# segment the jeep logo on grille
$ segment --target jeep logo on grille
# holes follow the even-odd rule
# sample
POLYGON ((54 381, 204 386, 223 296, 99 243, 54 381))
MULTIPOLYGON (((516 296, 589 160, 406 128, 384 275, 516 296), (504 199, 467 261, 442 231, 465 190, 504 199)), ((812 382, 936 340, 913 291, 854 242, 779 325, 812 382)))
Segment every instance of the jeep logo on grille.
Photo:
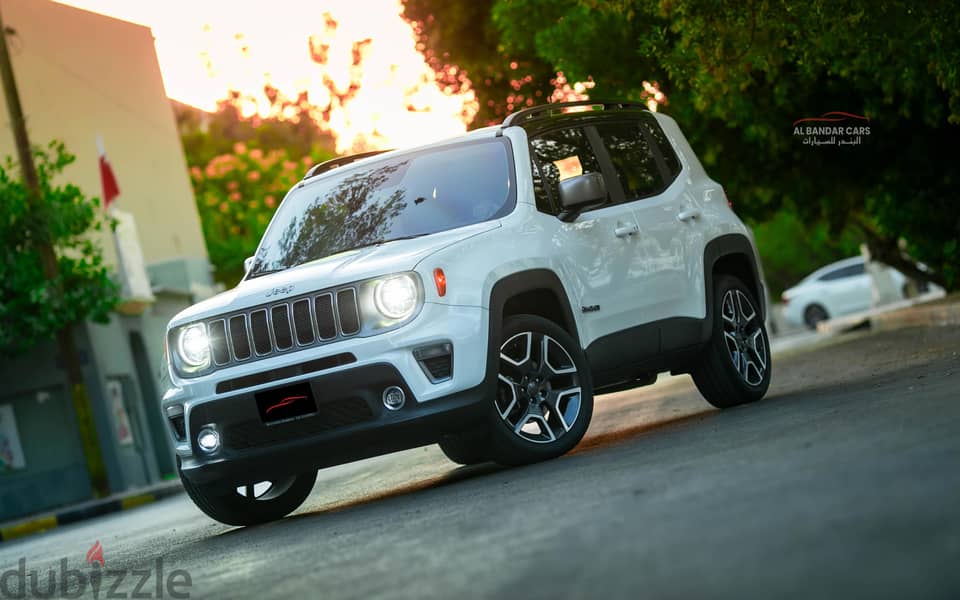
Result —
POLYGON ((268 298, 276 296, 289 294, 293 291, 294 287, 293 285, 286 285, 288 286, 276 287, 274 288, 267 293, 266 296, 268 298))

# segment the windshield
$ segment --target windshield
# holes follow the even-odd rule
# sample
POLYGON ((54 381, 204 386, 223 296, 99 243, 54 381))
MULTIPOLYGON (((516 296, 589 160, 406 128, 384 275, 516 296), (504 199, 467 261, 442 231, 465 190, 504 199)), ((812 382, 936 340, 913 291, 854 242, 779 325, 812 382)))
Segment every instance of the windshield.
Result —
POLYGON ((351 249, 444 231, 505 216, 515 205, 512 159, 506 138, 495 138, 386 158, 360 166, 341 167, 292 192, 277 211, 262 240, 249 275, 253 277, 303 264, 351 249))

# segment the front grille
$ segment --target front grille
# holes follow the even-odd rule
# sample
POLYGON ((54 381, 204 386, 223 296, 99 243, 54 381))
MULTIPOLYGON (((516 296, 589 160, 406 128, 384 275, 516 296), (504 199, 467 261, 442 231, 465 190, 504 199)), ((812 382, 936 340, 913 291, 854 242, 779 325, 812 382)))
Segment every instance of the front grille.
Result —
POLYGON ((359 333, 361 326, 356 290, 351 287, 332 292, 319 293, 252 308, 242 312, 207 321, 212 358, 216 366, 221 367, 235 363, 262 358, 284 352, 320 345, 359 333))

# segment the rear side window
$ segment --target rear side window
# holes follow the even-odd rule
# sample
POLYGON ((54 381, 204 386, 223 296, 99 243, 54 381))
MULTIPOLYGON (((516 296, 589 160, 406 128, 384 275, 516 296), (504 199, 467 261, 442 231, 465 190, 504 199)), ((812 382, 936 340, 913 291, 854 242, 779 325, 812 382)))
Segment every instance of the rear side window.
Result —
POLYGON ((666 169, 668 177, 667 178, 668 183, 672 181, 681 171, 681 166, 675 151, 656 119, 651 115, 645 116, 640 120, 640 127, 649 137, 653 142, 663 159, 666 169))
POLYGON ((610 157, 627 201, 648 197, 657 194, 666 187, 662 171, 650 144, 649 138, 643 134, 636 122, 597 124, 596 129, 610 157))
POLYGON ((534 159, 532 171, 537 205, 538 209, 549 214, 558 214, 560 210, 559 191, 559 182, 571 177, 588 173, 600 172, 599 163, 583 130, 579 128, 564 128, 542 134, 532 139, 530 143, 534 159))
POLYGON ((819 281, 832 281, 857 276, 865 274, 865 265, 861 263, 856 264, 834 270, 820 277, 819 281))

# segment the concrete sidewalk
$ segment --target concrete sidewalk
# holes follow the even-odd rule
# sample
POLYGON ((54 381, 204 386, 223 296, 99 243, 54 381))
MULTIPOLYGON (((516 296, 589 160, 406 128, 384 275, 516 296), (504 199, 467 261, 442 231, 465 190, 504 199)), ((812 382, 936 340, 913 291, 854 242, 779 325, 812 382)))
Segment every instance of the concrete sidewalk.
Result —
POLYGON ((860 327, 867 326, 880 331, 912 326, 931 326, 960 324, 960 295, 945 296, 941 293, 934 293, 885 305, 821 322, 817 327, 818 333, 839 333, 860 327))
POLYGON ((177 479, 112 495, 107 497, 64 507, 55 511, 41 513, 6 523, 0 523, 0 543, 49 530, 60 526, 85 520, 122 510, 126 510, 154 502, 159 499, 174 495, 183 491, 182 483, 177 479))

